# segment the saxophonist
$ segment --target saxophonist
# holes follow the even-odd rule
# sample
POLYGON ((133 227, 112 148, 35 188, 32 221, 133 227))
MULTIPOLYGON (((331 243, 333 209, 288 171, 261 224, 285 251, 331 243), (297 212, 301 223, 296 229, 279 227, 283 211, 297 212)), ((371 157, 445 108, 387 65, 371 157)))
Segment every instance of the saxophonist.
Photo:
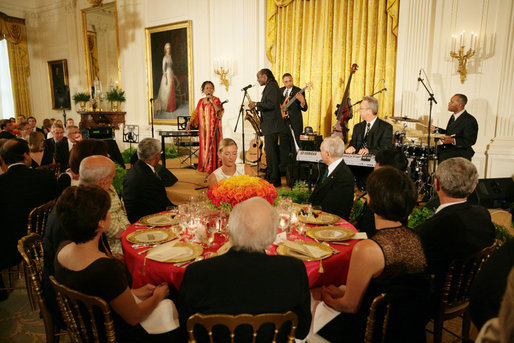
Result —
POLYGON ((264 137, 265 148, 267 167, 267 180, 276 187, 281 187, 280 169, 279 137, 280 134, 287 134, 287 128, 282 119, 280 108, 282 97, 278 84, 271 70, 267 69, 261 69, 257 74, 257 80, 260 85, 265 86, 260 102, 249 102, 249 109, 257 108, 261 113, 262 122, 261 126, 264 137))

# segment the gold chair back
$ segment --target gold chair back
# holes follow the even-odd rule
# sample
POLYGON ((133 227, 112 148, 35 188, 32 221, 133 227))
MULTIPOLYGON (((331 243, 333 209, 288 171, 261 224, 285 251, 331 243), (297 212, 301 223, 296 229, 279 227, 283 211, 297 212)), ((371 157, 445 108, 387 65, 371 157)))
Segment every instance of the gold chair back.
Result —
POLYGON ((52 316, 45 303, 42 292, 43 262, 43 250, 41 236, 35 233, 30 233, 19 240, 17 248, 21 255, 25 265, 26 277, 26 285, 29 296, 34 298, 34 302, 38 304, 45 327, 46 338, 46 342, 58 342, 60 336, 64 335, 59 329, 54 321, 52 316))
POLYGON ((198 313, 191 316, 188 320, 186 325, 187 327, 189 343, 197 343, 194 332, 195 325, 201 325, 207 330, 210 342, 213 343, 213 328, 219 325, 224 326, 229 329, 231 342, 234 342, 236 328, 243 325, 251 327, 252 331, 253 342, 256 342, 257 334, 260 327, 265 324, 270 323, 274 325, 273 343, 277 342, 277 336, 281 327, 285 324, 291 322, 291 327, 287 339, 287 343, 293 343, 295 340, 295 333, 298 323, 297 315, 291 311, 284 313, 272 313, 255 315, 245 314, 234 315, 220 314, 205 315, 198 313))
POLYGON ((442 333, 444 321, 460 316, 463 316, 462 331, 462 336, 463 340, 469 339, 470 322, 470 318, 468 309, 470 292, 471 286, 476 276, 484 263, 495 249, 494 244, 470 256, 453 260, 448 269, 443 286, 441 302, 434 319, 434 343, 442 342, 442 333))
POLYGON ((366 343, 374 343, 385 342, 386 334, 389 318, 391 303, 389 302, 385 293, 382 293, 374 299, 372 303, 370 308, 370 312, 367 318, 366 329, 364 341, 366 343))
POLYGON ((52 209, 55 204, 55 200, 48 201, 49 202, 35 208, 30 212, 28 217, 27 234, 36 233, 43 237, 46 224, 49 215, 52 209))
POLYGON ((105 341, 109 343, 114 343, 116 340, 114 325, 110 312, 110 307, 107 302, 98 297, 85 294, 71 289, 61 284, 51 275, 50 279, 56 292, 61 312, 66 323, 68 333, 73 343, 94 342, 105 341), (99 338, 105 334, 105 337, 99 338))

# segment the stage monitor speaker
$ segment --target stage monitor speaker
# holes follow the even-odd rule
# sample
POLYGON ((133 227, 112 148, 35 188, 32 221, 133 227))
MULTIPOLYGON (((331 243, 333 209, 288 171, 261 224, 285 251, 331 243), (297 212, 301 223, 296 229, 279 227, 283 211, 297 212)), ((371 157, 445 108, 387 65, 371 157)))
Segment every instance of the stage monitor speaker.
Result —
POLYGON ((115 137, 113 128, 109 126, 100 126, 98 127, 92 127, 88 129, 89 133, 89 137, 87 138, 107 139, 112 139, 115 137))
POLYGON ((494 178, 490 179, 480 179, 474 192, 469 196, 468 201, 471 203, 480 205, 487 208, 508 208, 514 200, 514 181, 510 178, 494 178))
POLYGON ((304 135, 300 135, 300 140, 299 145, 301 150, 308 151, 320 151, 320 146, 324 138, 320 135, 311 134, 307 135, 308 134, 302 134, 304 135))

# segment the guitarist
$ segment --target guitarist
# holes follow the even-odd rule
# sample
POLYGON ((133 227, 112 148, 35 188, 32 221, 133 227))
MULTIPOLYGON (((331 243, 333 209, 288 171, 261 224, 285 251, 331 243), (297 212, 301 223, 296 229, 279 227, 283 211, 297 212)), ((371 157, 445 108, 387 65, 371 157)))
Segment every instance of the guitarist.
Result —
MULTIPOLYGON (((293 76, 289 73, 285 73, 282 78, 284 86, 280 90, 284 98, 282 101, 283 103, 286 98, 290 99, 296 97, 297 101, 294 102, 287 110, 289 118, 286 118, 286 125, 289 126, 287 121, 290 121, 291 126, 294 133, 294 137, 298 145, 300 136, 303 131, 303 119, 302 112, 307 111, 308 107, 305 98, 302 93, 298 93, 301 89, 293 84, 293 76)), ((291 141, 291 147, 288 151, 284 152, 287 153, 291 150, 297 151, 295 145, 294 147, 294 142, 288 137, 288 141, 291 141)), ((281 156, 283 154, 281 148, 281 156)), ((283 139, 281 136, 281 143, 283 139)), ((284 141, 286 138, 284 136, 284 141)))

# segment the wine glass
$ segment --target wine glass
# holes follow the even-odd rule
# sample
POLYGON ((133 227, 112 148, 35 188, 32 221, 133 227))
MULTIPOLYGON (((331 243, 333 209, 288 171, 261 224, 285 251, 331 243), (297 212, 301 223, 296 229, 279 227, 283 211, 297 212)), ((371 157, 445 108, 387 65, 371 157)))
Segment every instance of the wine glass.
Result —
POLYGON ((279 214, 279 227, 282 231, 289 232, 290 222, 290 215, 288 212, 284 211, 280 211, 279 214))

